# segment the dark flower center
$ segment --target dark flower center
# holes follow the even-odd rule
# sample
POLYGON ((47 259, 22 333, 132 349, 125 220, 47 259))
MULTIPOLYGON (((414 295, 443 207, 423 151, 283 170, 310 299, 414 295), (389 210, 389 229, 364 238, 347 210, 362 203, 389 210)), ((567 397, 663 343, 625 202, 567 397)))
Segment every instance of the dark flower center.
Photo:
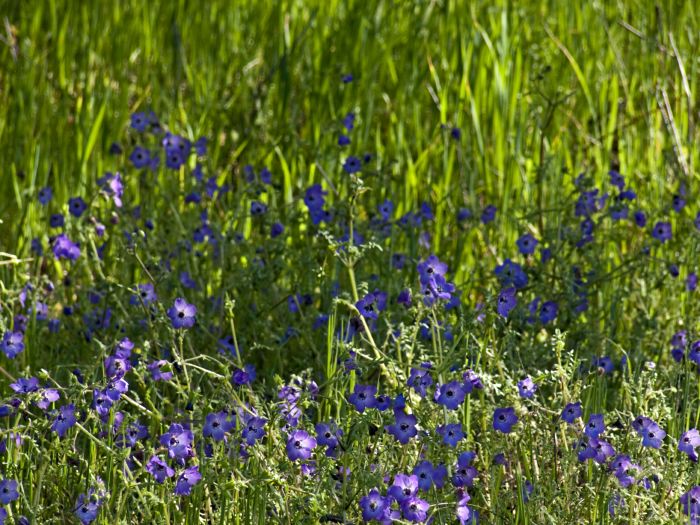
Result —
POLYGON ((331 433, 327 431, 325 434, 325 438, 328 439, 331 437, 331 433))
POLYGON ((178 317, 180 318, 183 318, 185 315, 183 311, 181 311, 178 313, 178 317))
POLYGON ((301 441, 297 440, 294 444, 295 448, 300 449, 302 448, 302 444, 301 441))

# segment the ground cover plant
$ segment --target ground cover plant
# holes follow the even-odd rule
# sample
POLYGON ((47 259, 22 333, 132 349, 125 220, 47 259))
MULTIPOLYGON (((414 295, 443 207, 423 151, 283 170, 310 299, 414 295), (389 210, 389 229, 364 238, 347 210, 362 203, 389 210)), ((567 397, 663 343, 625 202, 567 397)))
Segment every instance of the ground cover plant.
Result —
POLYGON ((700 331, 697 302, 700 207, 696 204, 698 27, 692 3, 428 2, 209 2, 51 2, 1 3, 0 73, 0 523, 627 523, 700 523, 700 331))

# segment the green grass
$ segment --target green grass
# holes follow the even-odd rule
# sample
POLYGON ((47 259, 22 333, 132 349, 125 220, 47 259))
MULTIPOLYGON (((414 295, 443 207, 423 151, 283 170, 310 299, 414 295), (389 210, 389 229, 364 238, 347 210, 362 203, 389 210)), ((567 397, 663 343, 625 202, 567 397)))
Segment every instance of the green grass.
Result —
MULTIPOLYGON (((505 2, 319 2, 260 2, 212 3, 206 10, 192 2, 46 2, 6 2, 3 10, 8 24, 0 56, 3 74, 0 95, 0 152, 4 173, 0 185, 3 250, 25 254, 27 233, 37 219, 30 204, 36 188, 51 181, 60 199, 94 185, 94 175, 104 170, 108 145, 119 136, 131 112, 149 107, 195 136, 202 134, 213 138, 212 162, 223 170, 242 162, 263 161, 290 171, 285 183, 298 189, 320 175, 314 164, 331 173, 338 163, 331 126, 350 106, 358 109, 360 131, 354 138, 357 149, 376 153, 382 160, 385 193, 402 196, 403 210, 415 205, 427 187, 438 203, 455 190, 470 205, 480 194, 498 204, 505 215, 516 215, 520 200, 536 200, 549 210, 560 188, 570 188, 571 174, 586 168, 599 175, 617 163, 636 182, 652 185, 657 199, 679 175, 694 175, 696 130, 692 95, 697 89, 695 18, 691 4, 636 2, 568 5, 557 2, 527 2, 517 7, 505 2), (444 149, 440 123, 459 125, 466 135, 462 149, 449 155, 444 149), (339 86, 339 75, 351 71, 358 79, 349 87, 339 86)), ((437 247, 452 242, 442 231, 436 238, 437 247)), ((467 254, 463 270, 472 262, 467 254)))
MULTIPOLYGON (((671 215, 675 231, 689 231, 695 211, 700 28, 692 2, 430 1, 224 1, 0 2, 0 334, 8 329, 25 281, 57 283, 55 309, 79 296, 59 281, 68 274, 81 293, 93 285, 106 295, 117 316, 129 319, 128 289, 151 278, 172 295, 183 292, 175 271, 188 270, 198 281, 197 301, 203 318, 227 333, 230 326, 260 368, 261 390, 235 390, 228 381, 233 365, 215 355, 216 336, 206 331, 178 339, 163 321, 164 308, 143 328, 130 318, 127 328, 143 336, 138 351, 150 356, 165 345, 182 353, 188 378, 157 389, 152 382, 133 381, 131 406, 157 438, 191 401, 195 420, 241 396, 278 423, 270 397, 291 374, 320 374, 320 402, 307 401, 315 421, 339 419, 354 450, 341 459, 352 471, 352 481, 339 488, 327 477, 319 484, 302 477, 283 456, 284 436, 276 430, 244 461, 220 447, 202 468, 208 478, 183 505, 163 486, 122 474, 126 452, 114 448, 113 437, 96 437, 101 427, 94 413, 66 440, 59 440, 42 420, 35 437, 5 454, 3 477, 22 479, 23 499, 13 512, 27 514, 35 523, 70 523, 71 503, 101 476, 111 495, 99 523, 315 523, 328 512, 358 521, 357 500, 386 475, 410 470, 422 452, 416 442, 402 449, 386 435, 368 436, 369 428, 387 425, 387 414, 358 415, 347 409, 346 394, 367 378, 397 395, 410 367, 430 357, 447 378, 450 363, 471 360, 489 388, 472 395, 455 417, 465 428, 467 447, 477 449, 482 477, 471 496, 487 523, 680 523, 677 497, 700 480, 700 470, 684 462, 671 440, 700 422, 700 387, 693 367, 669 363, 667 341, 676 330, 699 328, 696 299, 664 276, 667 263, 678 262, 687 271, 697 270, 697 233, 641 259, 644 234, 633 226, 600 222, 597 249, 574 256, 563 241, 554 258, 564 263, 534 278, 536 289, 571 295, 571 263, 594 270, 590 311, 568 331, 514 329, 489 314, 485 326, 473 321, 472 306, 494 299, 493 267, 515 253, 515 239, 526 230, 552 242, 573 237, 574 178, 583 171, 601 186, 611 168, 620 169, 652 223, 671 215), (95 196, 99 176, 118 167, 108 148, 117 140, 129 155, 137 136, 127 131, 130 113, 153 109, 173 132, 210 139, 206 170, 234 186, 234 193, 208 211, 232 233, 241 231, 252 243, 239 246, 228 237, 218 261, 188 257, 178 243, 178 267, 171 272, 161 268, 161 258, 199 218, 182 200, 186 170, 129 179, 127 190, 157 224, 157 234, 130 250, 112 241, 103 264, 92 258, 75 265, 29 257, 32 237, 48 238, 45 210, 35 201, 38 189, 49 184, 59 205, 75 195, 95 196), (450 278, 464 291, 465 315, 444 318, 455 326, 452 344, 434 326, 430 343, 419 341, 416 322, 432 312, 419 308, 400 319, 406 329, 400 340, 359 338, 347 345, 333 338, 334 327, 346 327, 356 299, 379 284, 393 294, 417 281, 413 263, 425 256, 414 234, 398 235, 344 259, 311 234, 300 196, 312 183, 323 183, 343 219, 361 222, 386 197, 395 201, 397 217, 428 201, 434 204, 432 251, 450 264, 450 278), (608 424, 645 412, 661 422, 670 436, 663 452, 647 451, 643 467, 662 476, 654 493, 631 488, 622 517, 610 518, 606 507, 617 482, 601 469, 578 463, 572 449, 575 433, 553 422, 566 401, 582 400, 585 415, 605 410, 608 424), (247 214, 249 192, 239 184, 245 164, 271 167, 277 188, 262 198, 289 229, 289 238, 271 246, 268 265, 257 270, 255 246, 266 234, 247 214), (291 342, 278 343, 285 327, 297 321, 285 312, 287 295, 312 290, 331 316, 327 334, 304 329, 291 342), (343 116, 352 109, 357 115, 351 152, 373 154, 377 167, 362 173, 364 194, 342 172, 337 140, 343 116), (598 355, 631 356, 631 366, 612 377, 577 373, 578 360, 598 355), (508 440, 491 432, 491 408, 508 403, 525 415, 518 435, 508 440), (495 226, 462 229, 453 219, 460 206, 479 211, 489 203, 499 207, 495 226), (512 385, 527 372, 542 385, 542 398, 526 406, 512 385), (340 362, 353 348, 368 356, 361 374, 344 374, 340 362), (689 209, 673 216, 669 204, 680 183, 689 187, 689 209), (389 255, 402 249, 412 261, 400 280, 390 268, 389 255), (231 300, 219 313, 206 299, 221 291, 231 300), (370 448, 385 450, 381 470, 372 473, 370 448), (508 469, 492 466, 493 455, 503 450, 513 462, 508 469), (525 479, 537 483, 530 504, 521 498, 525 479), (325 301, 337 280, 343 292, 338 302, 325 301), (449 138, 452 125, 463 130, 459 143, 449 138), (348 72, 356 77, 349 85, 339 81, 348 72)), ((26 352, 1 370, 16 377, 32 374, 59 380, 66 393, 89 404, 92 394, 69 373, 109 354, 113 340, 83 342, 77 319, 66 335, 50 339, 38 322, 29 322, 26 352)), ((415 411, 428 426, 447 422, 447 414, 417 403, 415 411)), ((638 442, 620 429, 612 429, 616 448, 638 452, 638 442)), ((454 501, 437 506, 436 523, 451 522, 454 501)), ((83 250, 92 254, 97 239, 80 229, 83 250)), ((101 380, 102 369, 87 366, 87 385, 101 380)), ((319 470, 328 474, 337 467, 330 459, 319 457, 319 470)), ((142 228, 125 214, 119 227, 142 228)), ((19 417, 1 429, 4 435, 21 422, 19 417)), ((455 459, 441 449, 440 461, 455 459)))

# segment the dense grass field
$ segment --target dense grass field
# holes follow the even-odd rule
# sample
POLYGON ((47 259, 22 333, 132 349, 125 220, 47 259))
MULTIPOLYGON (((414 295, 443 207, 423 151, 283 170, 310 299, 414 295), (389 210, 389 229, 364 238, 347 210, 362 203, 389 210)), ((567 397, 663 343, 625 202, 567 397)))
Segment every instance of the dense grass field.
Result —
POLYGON ((0 523, 195 524, 301 523, 694 524, 700 523, 700 331, 697 283, 700 219, 697 193, 700 25, 692 2, 418 1, 140 2, 0 1, 0 523))

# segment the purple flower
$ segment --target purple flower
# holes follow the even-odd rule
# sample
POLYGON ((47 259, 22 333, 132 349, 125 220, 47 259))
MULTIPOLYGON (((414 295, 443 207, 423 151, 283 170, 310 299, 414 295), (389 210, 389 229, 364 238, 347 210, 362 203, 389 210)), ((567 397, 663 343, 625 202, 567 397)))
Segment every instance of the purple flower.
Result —
POLYGON ((65 258, 69 260, 74 261, 80 257, 81 253, 79 244, 75 243, 68 238, 66 234, 61 234, 54 238, 52 246, 52 250, 56 259, 65 258))
POLYGON ((463 207, 458 210, 457 217, 457 221, 461 223, 471 218, 473 214, 471 210, 467 208, 463 207))
POLYGON ((412 298, 410 289, 406 288, 399 293, 397 299, 397 303, 402 305, 407 308, 411 306, 412 302, 412 298))
POLYGON ((80 197, 69 198, 69 212, 78 219, 86 211, 87 205, 84 200, 80 197))
POLYGON ((592 438, 596 438, 605 431, 605 427, 603 414, 591 414, 585 427, 584 432, 587 436, 592 438))
POLYGON ((614 370, 614 366, 613 362, 611 358, 607 356, 597 357, 593 362, 593 367, 598 369, 598 373, 605 374, 609 374, 614 370))
POLYGON ((664 243, 671 239, 672 235, 671 224, 668 222, 664 222, 658 221, 655 225, 652 231, 652 237, 664 243))
POLYGON ((343 434, 342 429, 338 428, 334 421, 327 423, 319 423, 314 427, 317 435, 317 442, 319 446, 327 446, 326 455, 330 457, 334 456, 336 447, 339 445, 340 438, 343 434))
POLYGON ((410 375, 407 381, 407 385, 415 390, 421 397, 425 397, 427 394, 427 388, 433 384, 433 380, 428 370, 425 369, 411 368, 410 375))
POLYGON ((647 417, 639 416, 633 421, 632 426, 643 439, 641 444, 646 447, 650 447, 658 449, 661 447, 662 442, 666 435, 666 432, 654 421, 647 417))
POLYGON ((124 377, 124 376, 131 368, 131 364, 127 358, 123 358, 116 356, 109 356, 104 360, 105 373, 110 380, 118 380, 124 377))
POLYGON ((245 412, 243 417, 242 436, 246 443, 251 446, 264 437, 266 433, 264 427, 267 422, 266 419, 251 415, 245 412))
POLYGON ((41 409, 45 411, 49 408, 49 406, 60 398, 59 392, 54 389, 43 389, 40 395, 40 399, 36 401, 36 405, 41 409))
POLYGON ((243 369, 235 368, 232 374, 232 383, 238 386, 247 385, 251 384, 255 380, 256 376, 256 371, 254 365, 250 364, 245 364, 243 369))
POLYGON ((121 431, 117 438, 117 445, 120 447, 134 448, 140 440, 148 438, 149 436, 148 428, 136 421, 132 424, 129 427, 121 431))
POLYGON ((72 404, 62 406, 59 410, 58 413, 51 426, 51 429, 56 432, 61 439, 65 434, 77 421, 75 414, 75 406, 72 404))
POLYGON ((456 410, 461 405, 465 398, 465 393, 462 384, 457 381, 453 381, 443 385, 439 389, 438 394, 439 394, 436 400, 437 403, 444 406, 449 409, 456 410))
POLYGON ((580 449, 578 455, 579 461, 583 462, 589 459, 592 459, 600 464, 604 463, 606 459, 615 453, 614 449, 608 442, 592 437, 587 440, 581 440, 579 447, 580 449))
POLYGON ((193 440, 193 433, 187 428, 180 424, 174 423, 169 426, 169 431, 160 437, 160 443, 168 448, 168 456, 172 459, 182 462, 188 458, 194 456, 194 451, 192 446, 193 440))
POLYGON ((425 492, 429 491, 433 484, 440 489, 444 484, 444 482, 447 472, 445 465, 439 465, 436 467, 429 461, 424 460, 416 465, 412 472, 418 479, 419 489, 425 492))
POLYGON ((26 394, 37 391, 39 383, 38 379, 34 377, 28 378, 18 378, 15 382, 10 384, 10 387, 17 393, 22 394, 26 394))
POLYGON ((576 419, 582 416, 582 409, 580 401, 575 403, 570 403, 566 405, 562 412, 561 417, 563 420, 572 425, 576 419))
POLYGON ((181 473, 177 480, 174 492, 175 495, 182 496, 190 495, 193 487, 198 484, 202 477, 199 471, 199 467, 195 465, 187 468, 181 473))
POLYGON ((395 499, 400 503, 407 501, 416 496, 419 488, 418 481, 418 477, 414 475, 396 474, 393 484, 389 487, 387 495, 395 499))
POLYGON ((325 200, 324 196, 327 195, 327 192, 323 190, 321 184, 314 184, 306 190, 304 198, 305 203, 310 212, 321 210, 325 204, 325 200))
POLYGON ((108 395, 106 391, 100 391, 98 388, 93 391, 93 399, 92 406, 96 411, 101 418, 106 418, 109 414, 109 412, 114 402, 112 398, 108 395))
POLYGON ((424 261, 417 265, 417 270, 419 274, 421 284, 427 285, 429 283, 438 276, 444 277, 448 270, 447 264, 439 260, 438 257, 432 254, 424 261))
POLYGON ((38 193, 38 199, 41 205, 46 206, 50 202, 53 196, 52 188, 47 186, 40 189, 38 193))
POLYGON ((258 201, 252 201, 250 207, 250 212, 251 216, 257 216, 262 215, 266 213, 268 208, 266 204, 258 201))
POLYGON ((672 199, 672 208, 673 208, 675 212, 680 213, 680 211, 684 208, 686 204, 686 200, 684 199, 682 195, 674 195, 672 199))
POLYGON ((468 493, 464 492, 458 501, 456 512, 460 525, 476 525, 479 520, 479 516, 478 511, 471 509, 468 505, 469 500, 471 499, 468 493))
POLYGON ((7 479, 3 479, 0 483, 0 501, 3 505, 7 505, 13 501, 17 500, 19 498, 19 494, 17 489, 18 485, 17 480, 7 479))
POLYGON ((558 307, 557 303, 553 301, 547 301, 542 304, 540 311, 540 320, 543 324, 547 324, 553 320, 557 317, 558 307))
POLYGON ((373 292, 369 293, 357 302, 355 306, 363 317, 366 319, 378 319, 378 312, 382 311, 386 308, 387 293, 376 290, 373 292))
POLYGON ((87 525, 96 519, 104 499, 102 494, 97 494, 94 489, 90 488, 86 494, 80 494, 77 501, 73 512, 83 525, 87 525))
POLYGON ((388 506, 385 498, 380 493, 377 488, 373 488, 367 495, 362 497, 359 503, 362 513, 363 520, 368 522, 372 520, 380 521, 383 518, 385 510, 388 506))
POLYGON ((106 173, 105 176, 97 180, 98 184, 106 194, 112 198, 115 205, 118 208, 122 207, 122 199, 124 187, 121 175, 118 171, 116 174, 106 173))
POLYGON ((679 439, 678 450, 688 455, 689 458, 694 462, 698 462, 698 455, 695 449, 700 446, 700 432, 694 428, 683 433, 679 439))
POLYGON ((464 433, 462 429, 462 425, 459 423, 450 424, 442 425, 437 427, 437 432, 443 439, 443 443, 449 446, 453 447, 457 446, 459 441, 464 438, 464 433))
POLYGON ((354 156, 348 156, 343 164, 343 169, 346 173, 351 174, 358 173, 361 169, 362 165, 360 159, 354 156))
POLYGON ((502 316, 507 318, 510 312, 514 309, 517 304, 516 291, 516 287, 510 287, 500 291, 497 302, 497 310, 498 314, 502 316))
POLYGON ((424 298, 424 304, 427 306, 431 306, 438 300, 443 300, 448 301, 452 298, 452 294, 455 290, 454 284, 446 281, 445 277, 437 275, 422 285, 422 291, 424 298))
POLYGON ((618 455, 611 462, 610 467, 622 487, 627 488, 636 483, 647 489, 651 486, 648 478, 639 478, 642 471, 641 466, 632 462, 628 456, 624 455, 618 455))
POLYGON ((523 398, 533 398, 534 394, 537 389, 537 386, 529 376, 518 382, 517 387, 518 385, 519 395, 523 398))
POLYGON ((401 510, 404 517, 411 522, 418 523, 422 523, 427 519, 427 515, 429 508, 428 502, 419 498, 414 496, 406 500, 401 503, 401 510))
POLYGON ((182 298, 177 298, 172 307, 168 309, 167 313, 171 320, 173 327, 177 329, 184 328, 188 329, 194 326, 197 310, 195 306, 186 302, 186 300, 182 298))
POLYGON ((148 305, 156 301, 157 301, 157 295, 155 291, 154 285, 150 283, 146 283, 137 285, 137 295, 132 296, 131 300, 131 304, 139 304, 139 301, 143 301, 144 305, 148 305))
POLYGON ((144 132, 150 123, 148 116, 143 112, 136 112, 131 115, 131 122, 130 124, 132 128, 138 132, 144 132))
POLYGON ((478 472, 476 468, 471 465, 471 463, 476 456, 475 453, 471 451, 463 452, 459 455, 456 468, 452 478, 452 482, 455 487, 472 487, 474 478, 478 477, 478 472))
POLYGON ((522 266, 514 262, 509 259, 505 259, 503 263, 495 268, 494 272, 499 281, 503 286, 508 287, 513 286, 518 289, 524 288, 528 283, 528 279, 527 275, 523 269, 522 266))
POLYGON ((362 385, 356 384, 353 393, 348 397, 348 401, 362 414, 366 408, 374 408, 376 405, 376 401, 375 397, 377 392, 376 386, 370 385, 362 385))
POLYGON ((174 470, 166 463, 157 456, 153 455, 148 462, 146 467, 147 472, 151 474, 155 479, 158 483, 162 483, 168 478, 174 476, 174 470))
POLYGON ((533 254, 538 243, 537 239, 530 233, 526 233, 519 238, 516 242, 518 248, 521 254, 526 255, 533 254))
POLYGON ((56 213, 58 214, 52 214, 49 219, 49 224, 51 228, 60 228, 64 226, 65 224, 65 219, 63 215, 64 214, 60 214, 56 213))
POLYGON ((168 362, 164 360, 159 360, 148 364, 147 367, 154 381, 168 381, 173 378, 173 373, 169 371, 167 372, 162 372, 161 369, 164 366, 168 364, 168 362))
POLYGON ((228 419, 228 415, 225 411, 223 411, 212 413, 207 414, 203 428, 203 437, 211 437, 216 441, 221 441, 225 438, 225 434, 234 428, 235 423, 228 419))
POLYGON ((417 430, 416 426, 417 422, 417 418, 412 414, 407 414, 403 409, 394 409, 395 422, 394 423, 386 427, 386 431, 393 436, 402 444, 407 444, 411 438, 417 436, 417 430))
POLYGON ((692 518, 700 517, 700 486, 694 486, 680 497, 680 502, 683 507, 683 513, 692 518))
POLYGON ((496 211, 497 213, 497 208, 493 205, 487 205, 483 210, 481 216, 481 220, 483 224, 487 224, 491 222, 495 219, 496 211))
POLYGON ((390 408, 392 404, 391 397, 385 394, 378 394, 376 397, 376 401, 375 408, 380 411, 384 411, 390 408))
POLYGON ((496 430, 506 434, 511 432, 514 425, 518 422, 518 418, 513 407, 508 407, 506 408, 496 408, 493 415, 493 428, 496 430))
POLYGON ((464 381, 463 386, 465 393, 469 393, 474 389, 483 389, 483 385, 478 375, 472 370, 468 369, 462 376, 464 381))
POLYGON ((309 459, 317 443, 316 439, 303 430, 295 430, 289 437, 286 446, 287 456, 292 461, 309 459))
POLYGON ((271 238, 275 238, 282 234, 285 230, 284 225, 278 222, 275 222, 271 227, 270 234, 271 238))

